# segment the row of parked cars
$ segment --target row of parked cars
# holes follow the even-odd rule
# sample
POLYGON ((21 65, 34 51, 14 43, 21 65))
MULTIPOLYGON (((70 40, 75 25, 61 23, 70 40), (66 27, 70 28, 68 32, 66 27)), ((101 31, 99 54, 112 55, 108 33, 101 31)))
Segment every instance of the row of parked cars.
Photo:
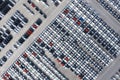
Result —
POLYGON ((41 33, 39 37, 41 37, 35 42, 38 42, 42 48, 49 51, 57 60, 63 67, 68 68, 81 78, 84 80, 95 80, 99 73, 103 71, 104 68, 110 64, 113 60, 113 58, 116 58, 119 54, 119 48, 120 48, 118 44, 120 39, 118 34, 105 23, 96 13, 92 8, 87 5, 87 3, 81 0, 77 0, 75 1, 71 1, 65 8, 55 19, 50 25, 48 25, 46 29, 41 33))
MULTIPOLYGON (((68 68, 77 75, 80 79, 87 80, 95 80, 99 74, 107 66, 113 61, 113 57, 117 57, 115 56, 120 52, 116 52, 119 50, 118 42, 119 44, 119 35, 115 35, 117 34, 100 18, 96 15, 95 11, 91 8, 86 5, 88 4, 82 1, 84 0, 74 0, 69 3, 61 13, 56 17, 54 21, 52 21, 50 25, 47 26, 47 27, 23 53, 14 63, 2 76, 3 79, 11 79, 24 80, 28 79, 33 80, 51 80, 49 79, 56 80, 68 80, 66 77, 55 68, 55 65, 45 54, 46 51, 51 53, 60 65, 61 64, 64 68, 68 68), (99 45, 103 46, 102 48, 98 46, 99 45), (106 49, 108 52, 104 51, 106 49), (110 53, 109 55, 110 51, 112 51, 111 54, 110 53)), ((17 42, 18 46, 22 44, 34 31, 36 27, 42 23, 41 19, 38 19, 29 29, 17 42)))
POLYGON ((120 80, 120 68, 111 78, 110 80, 120 80))
POLYGON ((120 23, 120 16, 119 12, 120 10, 120 6, 118 1, 113 1, 109 0, 109 1, 102 0, 98 0, 98 1, 110 14, 116 18, 116 21, 117 19, 120 23), (118 6, 117 8, 116 10, 116 6, 118 6), (110 4, 111 3, 113 4, 110 4), (117 4, 116 5, 116 3, 117 3, 117 4))
POLYGON ((14 8, 14 6, 16 3, 17 2, 20 0, 0 0, 0 20, 10 11, 13 6, 14 8))
MULTIPOLYGON (((0 28, 0 52, 13 38, 13 36, 10 29, 8 28, 9 26, 12 30, 13 29, 13 27, 16 32, 15 28, 16 29, 18 30, 19 29, 18 26, 22 28, 25 23, 23 22, 24 23, 20 23, 20 20, 26 20, 26 18, 22 15, 21 14, 19 11, 16 11, 14 15, 10 18, 6 24, 5 26, 4 24, 2 28, 0 28)), ((2 19, 4 15, 6 15, 11 8, 14 7, 14 6, 16 3, 17 2, 20 0, 0 0, 0 7, 1 5, 0 10, 0 19, 2 19)), ((0 66, 4 66, 3 65, 9 58, 13 53, 13 51, 12 50, 8 50, 4 56, 2 58, 1 56, 0 62, 0 66)))
POLYGON ((11 49, 7 51, 5 55, 1 58, 0 59, 0 67, 4 65, 6 61, 10 58, 11 55, 12 57, 13 51, 11 49))
POLYGON ((111 0, 107 0, 114 8, 118 10, 119 13, 120 11, 120 7, 119 0, 114 0, 116 1, 111 0))
POLYGON ((0 29, 0 51, 11 41, 13 37, 10 30, 4 27, 3 27, 1 28, 0 29))
POLYGON ((21 37, 16 43, 15 45, 14 43, 14 48, 17 48, 23 44, 29 37, 38 27, 38 25, 39 27, 42 22, 43 21, 39 18, 40 19, 37 19, 35 23, 31 24, 33 25, 31 26, 30 27, 21 37))
POLYGON ((41 48, 36 40, 39 41, 40 41, 40 39, 36 39, 20 56, 9 68, 2 76, 3 79, 12 79, 29 80, 27 79, 32 80, 69 80, 55 67, 55 63, 51 61, 51 59, 46 56, 45 50, 41 48))
POLYGON ((9 18, 7 22, 6 23, 7 28, 8 27, 15 32, 18 33, 25 25, 26 24, 28 23, 28 20, 20 11, 16 10, 16 11, 10 18, 10 20, 9 18))
MULTIPOLYGON (((5 23, 1 29, 0 27, 0 52, 13 38, 13 36, 11 31, 13 31, 17 33, 24 27, 27 22, 28 24, 28 19, 22 14, 17 10, 16 11, 7 21, 6 24, 5 23)), ((0 59, 0 66, 4 66, 2 65, 8 60, 11 55, 12 57, 13 51, 11 50, 12 49, 8 50, 4 56, 0 59)), ((9 0, 8 2, 10 2, 9 0)))
MULTIPOLYGON (((84 65, 82 64, 86 64, 85 61, 89 61, 93 68, 92 68, 93 70, 90 72, 94 73, 91 75, 93 76, 97 75, 99 71, 102 71, 103 67, 104 66, 101 66, 98 62, 100 61, 97 61, 91 58, 91 55, 87 55, 85 51, 81 48, 78 45, 76 40, 73 40, 73 41, 70 39, 64 38, 67 40, 63 40, 65 41, 63 42, 61 40, 54 38, 51 38, 56 36, 56 34, 54 34, 54 36, 49 33, 55 33, 51 31, 50 28, 48 28, 50 32, 46 31, 45 33, 47 34, 40 35, 40 38, 44 40, 42 41, 45 41, 44 43, 46 43, 50 44, 51 42, 48 41, 52 41, 53 44, 54 43, 51 49, 46 46, 47 45, 43 46, 41 45, 41 46, 49 51, 50 51, 50 52, 54 57, 55 58, 57 59, 58 63, 60 63, 63 67, 71 69, 71 71, 73 71, 77 76, 78 74, 80 78, 80 76, 84 79, 87 77, 85 76, 91 73, 87 73, 86 70, 81 67, 82 66, 84 65), (68 42, 67 43, 70 45, 67 45, 64 42, 68 42), (98 70, 94 72, 94 70, 95 69, 98 70), (60 48, 64 48, 64 50, 62 49, 60 48), (51 40, 53 39, 53 41, 51 40), (61 42, 59 42, 60 40, 61 42), (52 48, 52 52, 51 50, 52 48), (78 52, 75 52, 76 51, 78 52), (81 71, 78 71, 79 70, 81 71)), ((68 34, 72 36, 74 35, 71 35, 71 33, 68 34)), ((75 39, 75 37, 72 38, 75 39)), ((43 44, 42 42, 40 43, 43 44)), ((89 77, 91 77, 90 75, 89 77)))
MULTIPOLYGON (((86 32, 96 40, 97 40, 98 43, 107 50, 110 54, 116 58, 119 52, 120 37, 120 35, 114 31, 114 30, 109 27, 111 26, 109 26, 99 17, 98 16, 98 15, 93 12, 93 10, 92 10, 88 12, 92 13, 90 14, 85 14, 89 19, 90 17, 90 19, 92 23, 96 24, 94 25, 90 25, 92 26, 88 25, 87 21, 86 23, 85 21, 83 25, 81 25, 82 29, 83 27, 84 29, 85 34, 86 32), (110 40, 112 40, 114 44, 110 44, 109 41, 111 42, 110 40), (94 19, 91 15, 91 18, 90 15, 92 14, 94 16, 94 19), (116 46, 118 48, 114 49, 115 46, 116 46), (94 30, 92 27, 94 26, 94 30), (105 34, 106 36, 107 37, 104 36, 105 34), (86 28, 87 25, 87 30, 86 28), (102 31, 101 33, 99 32, 102 31), (113 45, 114 45, 114 46, 110 46, 113 45), (100 23, 101 21, 101 25, 100 23), (109 40, 108 39, 109 37, 109 40)), ((88 11, 89 9, 89 8, 86 4, 86 11, 84 9, 84 12, 88 11)), ((82 12, 83 9, 79 8, 82 12)), ((77 7, 77 3, 75 3, 76 5, 77 7)), ((83 6, 85 6, 84 4, 83 6)))
MULTIPOLYGON (((62 26, 61 30, 57 28, 60 28, 58 24, 58 26, 55 25, 56 26, 51 25, 53 26, 50 26, 50 28, 48 28, 44 31, 45 32, 41 34, 40 37, 39 42, 40 40, 41 42, 41 38, 44 42, 44 44, 42 41, 40 44, 40 46, 48 50, 57 60, 63 67, 69 68, 77 75, 84 75, 81 73, 85 72, 84 73, 85 76, 83 78, 83 79, 86 78, 86 75, 91 73, 86 73, 86 71, 85 70, 81 68, 81 65, 82 67, 84 63, 85 64, 84 60, 86 61, 90 61, 90 62, 92 66, 93 67, 98 70, 96 71, 94 70, 91 72, 93 73, 92 76, 94 76, 98 74, 97 71, 99 72, 101 72, 104 66, 105 65, 106 65, 103 61, 102 63, 100 59, 99 61, 92 59, 91 55, 87 55, 85 51, 84 53, 84 50, 80 48, 76 39, 76 37, 69 32, 64 29, 62 25, 61 28, 62 26), (58 38, 58 33, 61 37, 63 34, 63 36, 64 37, 58 38), (97 63, 99 62, 100 60, 100 62, 102 65, 102 66, 99 64, 97 63), (49 43, 49 46, 45 45, 46 42, 48 45, 49 43), (82 72, 77 70, 80 69, 80 70, 82 69, 82 72), (50 44, 52 46, 52 48, 50 48, 50 44), (62 49, 60 48, 64 48, 64 50, 62 49), (74 60, 75 58, 75 62, 74 60), (64 34, 63 33, 64 31, 64 34), (65 44, 66 43, 68 44, 65 44)), ((106 61, 105 59, 104 61, 106 61)), ((91 77, 90 75, 89 77, 91 77)))
MULTIPOLYGON (((41 9, 31 0, 27 0, 28 3, 34 8, 36 8, 34 9, 38 12, 42 15, 43 15, 44 18, 47 18, 46 12, 45 14, 42 9, 41 9)), ((47 2, 46 4, 48 5, 47 2)), ((42 0, 44 1, 46 0, 42 0)), ((25 4, 24 5, 25 7, 25 4)), ((32 13, 33 13, 33 12, 32 11, 32 13)))

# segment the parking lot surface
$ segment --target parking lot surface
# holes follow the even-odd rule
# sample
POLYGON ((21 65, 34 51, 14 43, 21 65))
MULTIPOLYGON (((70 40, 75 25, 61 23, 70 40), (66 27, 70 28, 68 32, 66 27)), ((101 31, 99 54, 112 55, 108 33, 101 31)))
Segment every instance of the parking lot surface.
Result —
POLYGON ((120 14, 119 4, 110 0, 105 1, 103 0, 23 0, 25 1, 19 0, 1 0, 0 3, 0 61, 0 77, 4 80, 115 80, 120 79, 120 63, 119 65, 120 59, 120 27, 119 16, 120 18, 119 12, 120 14))

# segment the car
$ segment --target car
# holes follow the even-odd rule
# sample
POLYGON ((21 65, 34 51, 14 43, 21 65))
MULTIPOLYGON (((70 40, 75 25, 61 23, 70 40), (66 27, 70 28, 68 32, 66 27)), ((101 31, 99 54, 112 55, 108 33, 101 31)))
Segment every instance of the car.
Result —
POLYGON ((92 29, 87 33, 92 36, 93 35, 96 33, 95 29, 92 29))
POLYGON ((34 22, 38 25, 39 25, 43 22, 42 21, 40 18, 36 20, 38 21, 34 22))
POLYGON ((3 62, 6 62, 7 61, 7 57, 5 56, 3 56, 2 59, 3 62))
POLYGON ((6 46, 2 43, 0 43, 0 47, 4 48, 6 46))
POLYGON ((40 54, 44 55, 45 53, 45 51, 44 50, 40 48, 39 50, 40 54))
POLYGON ((39 12, 42 16, 44 12, 40 9, 39 12))
POLYGON ((41 47, 45 47, 46 44, 43 42, 41 43, 40 44, 41 47))
POLYGON ((2 2, 0 9, 1 12, 3 8, 4 10, 4 7, 8 5, 9 1, 6 1, 2 2))
POLYGON ((47 44, 45 47, 48 51, 50 48, 47 44))
POLYGON ((1 12, 5 15, 7 14, 7 12, 11 9, 8 5, 4 7, 1 12))
POLYGON ((47 18, 47 16, 44 12, 43 17, 46 18, 47 18))
POLYGON ((9 58, 13 53, 13 51, 11 49, 6 52, 6 57, 9 58))
POLYGON ((23 25, 21 23, 17 25, 20 26, 18 27, 23 28, 23 25))
POLYGON ((93 37, 94 39, 98 39, 100 35, 98 32, 96 32, 93 37))
POLYGON ((25 43, 25 39, 22 37, 17 41, 21 44, 23 44, 24 41, 25 43))
POLYGON ((49 50, 52 54, 55 52, 55 49, 53 48, 49 50))
POLYGON ((0 66, 3 66, 3 62, 1 58, 0 61, 0 66))
POLYGON ((25 18, 22 20, 26 23, 28 23, 28 19, 26 18, 25 18))
POLYGON ((81 17, 78 19, 83 22, 85 20, 81 17))
POLYGON ((104 41, 100 44, 104 47, 109 43, 105 40, 102 40, 104 41))
POLYGON ((26 40, 29 36, 26 32, 23 36, 26 40))
POLYGON ((99 43, 102 43, 104 38, 101 36, 97 39, 98 44, 99 43))
POLYGON ((11 25, 9 27, 14 30, 15 29, 14 25, 9 24, 11 25))
POLYGON ((111 55, 117 50, 113 47, 112 46, 109 52, 111 55))
POLYGON ((0 38, 0 43, 2 43, 4 39, 1 35, 0 38))
POLYGON ((8 29, 7 28, 5 32, 8 34, 10 34, 10 30, 8 29))
POLYGON ((7 34, 3 31, 2 33, 0 32, 1 37, 4 39, 6 38, 7 34))
POLYGON ((3 39, 3 43, 8 44, 11 40, 13 37, 14 36, 10 35, 9 36, 8 35, 4 41, 3 39))
POLYGON ((21 21, 21 20, 17 18, 14 22, 14 25, 17 26, 21 21))

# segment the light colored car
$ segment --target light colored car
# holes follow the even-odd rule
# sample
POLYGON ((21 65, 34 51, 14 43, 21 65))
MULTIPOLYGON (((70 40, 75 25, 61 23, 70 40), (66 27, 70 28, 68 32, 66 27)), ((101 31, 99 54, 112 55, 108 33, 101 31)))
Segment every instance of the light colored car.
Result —
POLYGON ((11 55, 12 57, 13 52, 14 51, 10 50, 6 52, 6 56, 8 59, 11 55))

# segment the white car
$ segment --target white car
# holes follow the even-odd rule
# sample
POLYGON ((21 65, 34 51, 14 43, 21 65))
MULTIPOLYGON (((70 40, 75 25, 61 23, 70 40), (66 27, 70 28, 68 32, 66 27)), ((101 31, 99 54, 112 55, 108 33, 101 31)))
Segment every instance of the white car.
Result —
POLYGON ((12 52, 14 51, 10 50, 6 52, 6 57, 8 58, 14 53, 12 52))

